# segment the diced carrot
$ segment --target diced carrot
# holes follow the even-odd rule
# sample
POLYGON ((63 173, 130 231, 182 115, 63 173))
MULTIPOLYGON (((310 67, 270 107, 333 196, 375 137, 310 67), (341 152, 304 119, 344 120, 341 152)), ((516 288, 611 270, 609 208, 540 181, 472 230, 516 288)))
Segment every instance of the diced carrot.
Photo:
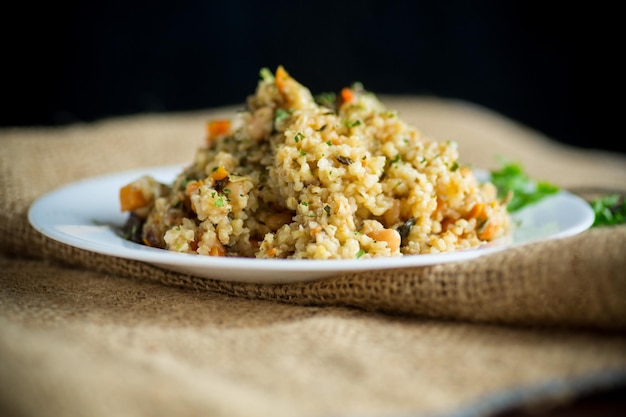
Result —
POLYGON ((484 220, 484 210, 485 208, 483 203, 476 203, 472 208, 467 214, 466 219, 471 219, 475 218, 480 220, 484 220))
POLYGON ((132 184, 129 184, 124 186, 120 189, 119 196, 121 208, 122 212, 129 211, 145 207, 148 203, 142 191, 138 188, 132 184))
POLYGON ((484 224, 478 234, 478 238, 485 241, 488 241, 492 239, 496 231, 497 227, 496 223, 492 221, 488 221, 488 222, 484 224))
POLYGON ((218 243, 217 245, 211 247, 208 254, 210 255, 208 256, 224 256, 226 255, 226 251, 225 249, 222 245, 218 243))
POLYGON ((275 73, 275 79, 276 85, 280 93, 281 91, 281 94, 284 90, 286 82, 290 77, 286 70, 285 70, 283 66, 278 66, 275 73))
POLYGON ((211 173, 211 178, 216 181, 220 181, 228 177, 229 174, 225 167, 220 165, 220 166, 211 173))
POLYGON ((268 257, 275 257, 277 253, 277 249, 275 248, 271 248, 265 252, 268 257))
POLYGON ((185 191, 187 195, 190 195, 204 184, 202 180, 197 180, 199 181, 190 181, 186 186, 185 191))
POLYGON ((207 123, 207 136, 206 141, 209 146, 215 139, 226 136, 230 133, 231 125, 231 121, 227 119, 215 119, 217 120, 212 120, 207 123))
POLYGON ((342 102, 343 103, 350 103, 354 101, 355 97, 354 92, 350 89, 351 88, 345 87, 341 90, 340 94, 342 102))

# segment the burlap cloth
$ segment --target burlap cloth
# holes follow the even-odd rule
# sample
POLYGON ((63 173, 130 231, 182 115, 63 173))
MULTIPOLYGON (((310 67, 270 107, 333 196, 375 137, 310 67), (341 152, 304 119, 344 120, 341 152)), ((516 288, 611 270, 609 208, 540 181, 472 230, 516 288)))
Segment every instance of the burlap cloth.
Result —
MULTIPOLYGON (((27 208, 41 194, 80 179, 130 169, 190 162, 204 135, 204 120, 219 115, 231 115, 231 108, 181 114, 135 116, 61 128, 4 129, 0 131, 0 252, 0 414, 8 416, 475 416, 492 414, 505 408, 565 401, 594 389, 626 383, 626 226, 591 229, 573 237, 520 247, 465 262, 428 267, 352 274, 312 282, 264 285, 225 282, 180 275, 144 264, 81 251, 44 238, 27 223, 27 208)), ((496 168, 498 154, 520 162, 532 177, 550 181, 566 188, 604 187, 608 189, 626 189, 626 158, 622 155, 569 148, 490 111, 470 104, 427 97, 383 97, 384 101, 425 133, 439 139, 458 141, 462 160, 486 169, 496 168)))

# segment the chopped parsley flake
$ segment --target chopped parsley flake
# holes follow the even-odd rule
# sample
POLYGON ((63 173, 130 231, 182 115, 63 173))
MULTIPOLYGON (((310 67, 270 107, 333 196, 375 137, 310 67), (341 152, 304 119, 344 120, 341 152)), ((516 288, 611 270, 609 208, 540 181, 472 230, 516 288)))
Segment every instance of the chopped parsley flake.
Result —
POLYGON ((362 124, 362 121, 357 119, 358 120, 350 121, 346 121, 344 122, 345 126, 350 128, 358 126, 362 124))
POLYGON ((282 121, 288 118, 289 118, 290 114, 289 112, 281 108, 279 108, 276 110, 275 117, 275 121, 278 122, 282 121))
POLYGON ((334 108, 336 101, 336 94, 333 92, 324 92, 326 93, 321 93, 315 96, 314 98, 317 103, 322 106, 329 108, 334 108))
POLYGON ((274 76, 270 69, 266 67, 264 67, 260 69, 259 74, 262 80, 269 82, 271 82, 274 80, 274 76))

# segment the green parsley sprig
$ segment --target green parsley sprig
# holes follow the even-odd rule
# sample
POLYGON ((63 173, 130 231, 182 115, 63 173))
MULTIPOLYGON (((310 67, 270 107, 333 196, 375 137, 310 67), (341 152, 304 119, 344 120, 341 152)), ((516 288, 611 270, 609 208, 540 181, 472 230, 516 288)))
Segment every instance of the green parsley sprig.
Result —
POLYGON ((592 227, 611 226, 626 223, 626 199, 621 199, 619 194, 611 194, 592 200, 590 203, 595 215, 595 219, 592 227), (622 200, 620 204, 620 199, 622 200))
POLYGON ((507 204, 507 210, 512 213, 521 209, 559 191, 559 187, 544 181, 536 181, 530 178, 524 171, 520 164, 503 161, 502 166, 499 170, 491 170, 491 180, 498 190, 498 197, 503 198, 511 197, 507 204))
MULTIPOLYGON (((507 204, 507 210, 512 213, 521 209, 559 191, 559 187, 544 181, 535 181, 528 177, 520 164, 503 161, 500 169, 491 171, 491 181, 496 187, 498 191, 498 197, 502 199, 510 198, 507 204)), ((594 212, 595 218, 592 227, 610 226, 622 224, 626 224, 626 199, 618 194, 608 194, 592 200, 587 200, 594 212)))

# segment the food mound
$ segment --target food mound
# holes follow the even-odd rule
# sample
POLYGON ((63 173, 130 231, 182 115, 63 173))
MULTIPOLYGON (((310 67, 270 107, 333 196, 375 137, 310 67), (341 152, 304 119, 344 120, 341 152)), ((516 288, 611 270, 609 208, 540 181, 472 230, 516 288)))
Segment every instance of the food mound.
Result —
POLYGON ((121 211, 130 213, 124 229, 128 239, 153 247, 199 255, 268 258, 324 259, 351 259, 440 253, 472 248, 508 235, 511 221, 504 202, 499 200, 493 183, 480 183, 470 168, 460 163, 456 143, 431 140, 407 123, 358 83, 342 89, 338 94, 327 93, 315 96, 279 66, 274 73, 262 68, 255 94, 248 97, 245 110, 234 115, 232 120, 212 120, 207 123, 206 143, 198 149, 193 162, 181 171, 172 184, 163 184, 146 175, 120 188, 121 211))

